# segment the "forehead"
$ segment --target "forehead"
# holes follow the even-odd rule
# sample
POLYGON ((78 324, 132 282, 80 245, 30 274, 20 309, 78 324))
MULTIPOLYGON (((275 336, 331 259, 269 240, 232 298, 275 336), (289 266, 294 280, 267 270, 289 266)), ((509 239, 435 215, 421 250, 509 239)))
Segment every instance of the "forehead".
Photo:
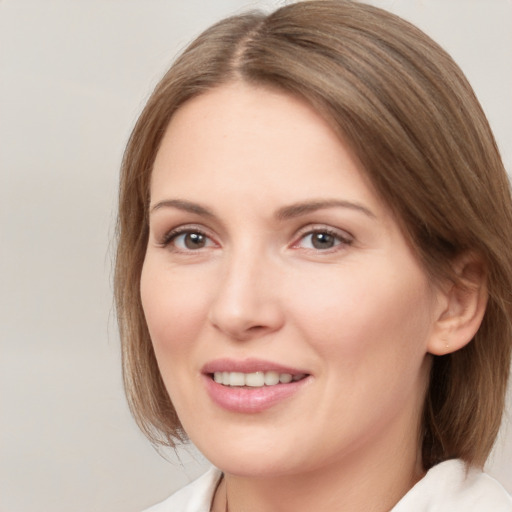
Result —
MULTIPOLYGON (((296 96, 271 88, 237 82, 215 88, 188 101, 176 112, 168 126, 158 155, 170 151, 175 152, 178 147, 188 146, 191 139, 203 149, 214 150, 218 153, 227 148, 233 153, 236 149, 240 153, 253 149, 253 145, 248 144, 251 139, 262 144, 262 151, 282 149, 271 154, 274 158, 280 153, 284 153, 295 140, 307 138, 312 142, 307 151, 311 151, 314 142, 320 142, 316 147, 321 154, 322 148, 329 140, 336 145, 341 143, 338 137, 325 121, 307 102, 296 96)), ((188 153, 187 161, 202 156, 197 153, 188 153)), ((301 150, 296 145, 295 151, 301 150)))
MULTIPOLYGON (((155 195, 183 193, 198 195, 214 187, 219 194, 224 187, 237 188, 239 193, 253 194, 260 189, 270 196, 274 190, 286 188, 286 195, 319 196, 334 188, 345 195, 357 192, 359 198, 374 202, 376 197, 358 161, 326 120, 306 102, 298 97, 277 90, 236 83, 222 86, 194 98, 182 106, 171 120, 164 136, 154 164, 151 193, 153 201, 155 195)), ((294 200, 301 200, 305 197, 290 197, 294 200)))

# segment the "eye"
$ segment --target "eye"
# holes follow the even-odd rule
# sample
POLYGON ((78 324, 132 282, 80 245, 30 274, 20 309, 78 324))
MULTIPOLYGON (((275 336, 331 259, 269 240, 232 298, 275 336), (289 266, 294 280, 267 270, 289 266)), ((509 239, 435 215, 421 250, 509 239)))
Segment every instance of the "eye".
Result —
POLYGON ((178 251, 194 251, 215 246, 216 244, 204 233, 197 230, 187 229, 185 230, 176 230, 169 232, 163 241, 162 245, 167 246, 171 246, 178 251))
POLYGON ((352 242, 348 235, 343 236, 342 234, 335 231, 326 229, 311 230, 303 235, 295 245, 295 247, 320 251, 327 251, 341 245, 350 245, 352 242))

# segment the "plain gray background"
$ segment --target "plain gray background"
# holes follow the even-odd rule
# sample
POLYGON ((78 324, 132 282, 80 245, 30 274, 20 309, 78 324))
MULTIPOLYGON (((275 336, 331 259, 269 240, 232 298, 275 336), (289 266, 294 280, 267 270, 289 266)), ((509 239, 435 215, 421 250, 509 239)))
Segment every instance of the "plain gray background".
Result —
MULTIPOLYGON (((111 296, 112 250, 118 169, 125 142, 145 99, 179 50, 204 28, 226 15, 257 7, 269 8, 284 3, 235 0, 80 0, 0 0, 0 512, 136 512, 163 498, 201 472, 206 464, 194 451, 168 455, 171 463, 161 458, 137 430, 128 413, 121 385, 118 342, 111 296)), ((373 0, 374 4, 390 9, 420 26, 454 56, 471 81, 492 124, 509 173, 512 167, 512 4, 510 0, 373 0)), ((488 469, 512 492, 512 431, 507 424, 488 469)))

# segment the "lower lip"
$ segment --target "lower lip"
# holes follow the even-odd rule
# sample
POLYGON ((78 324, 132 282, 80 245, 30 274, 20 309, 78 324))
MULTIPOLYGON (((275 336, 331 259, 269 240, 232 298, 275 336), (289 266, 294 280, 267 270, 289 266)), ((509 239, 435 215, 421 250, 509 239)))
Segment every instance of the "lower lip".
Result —
POLYGON ((203 375, 207 391, 213 402, 224 409, 234 412, 243 413, 256 413, 264 411, 282 402, 296 394, 305 384, 310 379, 308 377, 285 384, 279 384, 272 386, 252 387, 231 387, 216 383, 209 375, 203 375))

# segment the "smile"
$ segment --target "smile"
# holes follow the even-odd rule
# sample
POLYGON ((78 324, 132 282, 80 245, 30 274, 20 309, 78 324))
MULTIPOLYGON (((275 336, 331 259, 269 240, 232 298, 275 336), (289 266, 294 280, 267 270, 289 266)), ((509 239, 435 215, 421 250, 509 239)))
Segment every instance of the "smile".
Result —
POLYGON ((210 361, 202 367, 201 372, 206 390, 212 402, 221 408, 230 412, 247 414, 260 413, 281 404, 289 403, 314 381, 313 375, 302 368, 290 367, 279 363, 266 360, 251 358, 240 360, 228 358, 223 358, 210 361))
POLYGON ((280 384, 287 384, 293 381, 294 382, 301 380, 307 375, 305 374, 297 374, 293 375, 289 373, 280 373, 276 371, 260 371, 249 373, 221 371, 217 371, 212 374, 213 379, 215 382, 224 386, 237 387, 252 387, 256 388, 266 386, 274 386, 280 384))

